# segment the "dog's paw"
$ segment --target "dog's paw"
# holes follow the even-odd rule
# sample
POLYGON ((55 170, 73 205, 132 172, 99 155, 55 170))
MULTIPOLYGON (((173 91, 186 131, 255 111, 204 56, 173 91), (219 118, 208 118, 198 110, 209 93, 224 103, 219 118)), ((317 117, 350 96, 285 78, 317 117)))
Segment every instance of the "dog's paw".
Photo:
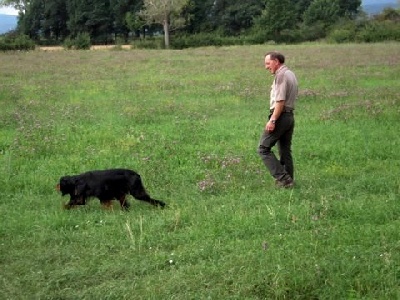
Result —
POLYGON ((73 205, 70 205, 68 202, 67 204, 63 204, 63 208, 66 210, 71 210, 69 209, 73 208, 73 205))

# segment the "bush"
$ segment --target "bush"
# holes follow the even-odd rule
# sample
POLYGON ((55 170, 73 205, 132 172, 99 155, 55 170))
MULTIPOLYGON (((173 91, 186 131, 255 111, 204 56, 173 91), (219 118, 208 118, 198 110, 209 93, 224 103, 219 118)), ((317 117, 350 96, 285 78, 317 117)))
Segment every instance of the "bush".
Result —
POLYGON ((302 41, 314 41, 322 39, 326 37, 326 31, 325 24, 321 23, 322 22, 317 22, 317 23, 307 26, 304 25, 300 26, 300 28, 298 32, 298 35, 302 37, 302 41))
POLYGON ((69 37, 65 39, 63 45, 64 48, 69 50, 74 48, 74 41, 69 37))
POLYGON ((89 33, 79 33, 75 39, 72 39, 69 37, 64 40, 63 47, 66 49, 71 50, 69 49, 85 50, 89 50, 91 46, 90 36, 89 33))
POLYGON ((250 44, 263 44, 267 41, 271 41, 272 40, 270 36, 268 36, 265 32, 261 31, 251 31, 249 35, 246 38, 247 42, 250 44))
POLYGON ((29 36, 23 35, 9 34, 0 39, 0 51, 4 51, 23 50, 34 50, 35 48, 35 42, 28 37, 29 36))
POLYGON ((348 29, 335 29, 327 36, 327 40, 328 42, 337 43, 343 43, 354 42, 355 38, 355 31, 348 29))
POLYGON ((380 22, 374 21, 369 23, 361 30, 357 33, 356 37, 356 41, 361 42, 366 42, 370 43, 386 41, 400 41, 400 24, 392 21, 386 21, 380 22))
POLYGON ((343 43, 354 42, 355 40, 356 33, 358 29, 364 26, 364 21, 360 19, 361 20, 356 21, 348 19, 341 19, 338 23, 334 25, 332 29, 327 35, 326 40, 331 43, 343 43))
POLYGON ((246 35, 245 42, 247 44, 257 44, 286 43, 290 44, 297 43, 304 41, 303 33, 302 33, 301 29, 285 29, 278 33, 274 33, 267 29, 260 26, 254 26, 254 28, 250 29, 248 34, 246 35))
POLYGON ((76 38, 74 42, 74 45, 76 49, 82 50, 86 50, 90 49, 91 45, 90 37, 89 33, 85 32, 83 33, 79 33, 76 38))
POLYGON ((296 29, 292 30, 287 29, 282 31, 280 37, 275 39, 277 43, 286 43, 291 44, 298 43, 303 41, 303 37, 302 32, 296 29))

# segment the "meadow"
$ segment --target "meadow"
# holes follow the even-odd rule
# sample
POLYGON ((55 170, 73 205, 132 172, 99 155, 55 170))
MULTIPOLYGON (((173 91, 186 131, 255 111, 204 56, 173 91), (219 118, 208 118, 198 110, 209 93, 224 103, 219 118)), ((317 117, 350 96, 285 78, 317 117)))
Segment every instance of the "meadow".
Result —
POLYGON ((156 50, 41 51, 0 53, 0 299, 400 299, 400 171, 400 43, 334 45, 321 44, 248 46, 189 49, 180 51, 156 50), (263 66, 264 52, 277 49, 286 55, 288 65, 298 76, 300 91, 295 113, 296 125, 293 146, 296 185, 294 189, 278 189, 257 154, 258 141, 268 114, 269 88, 273 79, 263 66), (116 202, 112 210, 103 210, 98 200, 91 200, 87 206, 65 211, 61 206, 69 200, 56 192, 55 186, 62 175, 115 167, 130 168, 140 173, 150 195, 167 203, 169 208, 159 209, 131 198, 131 211, 123 212, 116 202))

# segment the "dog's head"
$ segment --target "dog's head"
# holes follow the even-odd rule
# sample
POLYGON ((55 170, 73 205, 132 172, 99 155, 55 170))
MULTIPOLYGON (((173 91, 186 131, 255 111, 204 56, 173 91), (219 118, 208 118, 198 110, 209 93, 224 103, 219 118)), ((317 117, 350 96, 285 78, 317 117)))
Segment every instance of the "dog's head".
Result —
POLYGON ((75 194, 76 186, 76 180, 75 176, 65 176, 61 177, 59 182, 56 186, 56 189, 62 193, 62 197, 63 196, 68 194, 71 195, 75 194))

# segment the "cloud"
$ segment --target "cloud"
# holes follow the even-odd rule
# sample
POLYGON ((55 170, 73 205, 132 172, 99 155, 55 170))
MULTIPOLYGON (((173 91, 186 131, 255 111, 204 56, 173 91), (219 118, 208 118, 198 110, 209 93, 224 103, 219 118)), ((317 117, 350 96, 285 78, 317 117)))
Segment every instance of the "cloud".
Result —
POLYGON ((1 8, 0 6, 0 14, 13 15, 18 15, 18 11, 11 7, 6 6, 2 6, 1 8))

